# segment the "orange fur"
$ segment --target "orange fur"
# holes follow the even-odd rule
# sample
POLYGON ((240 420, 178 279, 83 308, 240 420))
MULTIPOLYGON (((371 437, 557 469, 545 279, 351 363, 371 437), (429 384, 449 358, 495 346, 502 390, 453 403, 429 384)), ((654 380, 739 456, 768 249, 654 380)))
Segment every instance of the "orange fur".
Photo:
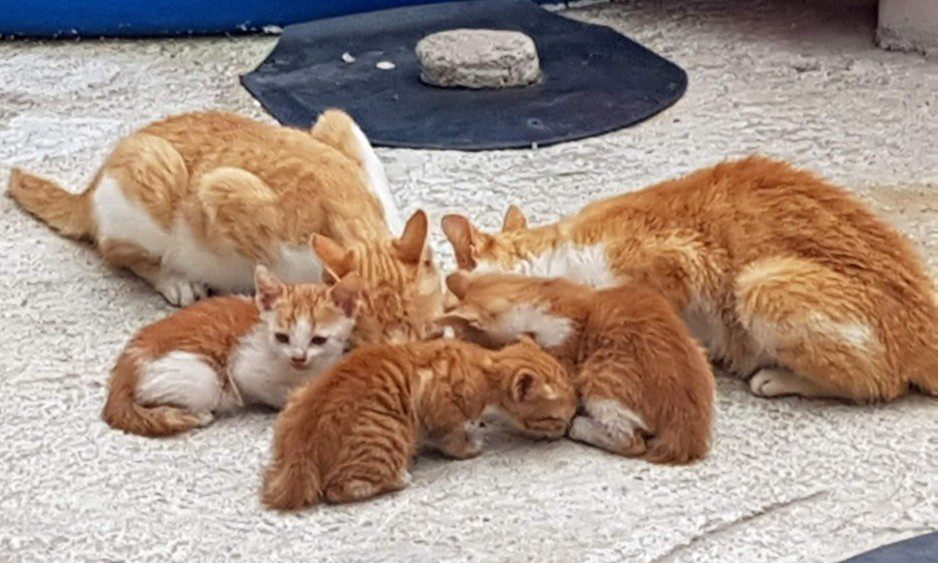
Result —
POLYGON ((584 415, 575 419, 570 436, 622 455, 640 456, 657 463, 688 463, 705 457, 709 449, 713 414, 714 381, 712 371, 704 353, 667 301, 661 295, 644 285, 632 284, 598 291, 564 280, 494 274, 471 275, 459 271, 448 278, 450 289, 462 302, 441 321, 454 325, 464 336, 491 345, 500 345, 529 334, 571 369, 584 415), (620 407, 610 408, 607 401, 613 401, 620 407))
MULTIPOLYGON (((400 243, 391 236, 380 200, 372 190, 362 147, 356 144, 354 122, 344 113, 332 109, 322 115, 311 132, 263 123, 230 113, 212 112, 181 114, 151 124, 121 140, 84 193, 72 195, 51 182, 16 169, 10 178, 9 194, 26 209, 66 236, 94 240, 109 263, 131 270, 153 284, 171 303, 184 305, 208 293, 209 288, 223 293, 245 291, 250 287, 250 265, 264 264, 297 282, 310 281, 308 270, 315 270, 312 257, 290 255, 295 247, 304 248, 313 233, 328 236, 341 245, 358 248, 365 263, 373 250, 380 253, 379 261, 396 260, 396 254, 382 250, 400 243), (218 265, 203 264, 214 259, 218 265), (144 228, 150 219, 154 227, 144 228)), ((410 264, 388 264, 389 268, 409 269, 410 264)))
MULTIPOLYGON (((462 216, 447 216, 442 223, 462 269, 528 272, 539 257, 548 256, 568 246, 576 251, 592 247, 605 263, 590 265, 605 269, 614 283, 643 282, 657 289, 678 309, 714 359, 741 376, 758 372, 751 382, 754 392, 767 396, 789 394, 846 398, 855 401, 891 400, 907 392, 910 383, 938 395, 938 319, 932 283, 917 252, 907 240, 842 189, 787 164, 758 156, 717 165, 646 189, 597 202, 555 224, 533 228, 519 227, 518 211, 512 211, 511 228, 496 235, 481 233, 462 216)), ((582 265, 561 274, 588 283, 582 265)))
MULTIPOLYGON (((268 396, 254 397, 238 378, 244 375, 233 372, 234 356, 255 332, 259 333, 257 347, 270 339, 270 346, 276 346, 266 332, 290 333, 301 321, 315 326, 330 326, 355 313, 356 288, 348 282, 329 289, 317 284, 286 285, 259 266, 257 275, 258 293, 254 301, 244 297, 216 297, 200 301, 140 330, 119 357, 111 375, 108 398, 102 414, 105 421, 114 428, 145 436, 167 436, 209 423, 213 412, 230 410, 250 402, 260 402, 279 407, 268 396), (172 357, 184 353, 190 372, 183 367, 171 374, 174 381, 168 381, 165 370, 159 392, 141 393, 141 379, 161 361, 172 357), (201 382, 196 388, 195 371, 212 370, 214 382, 201 382), (205 406, 207 393, 215 404, 205 406)), ((284 362, 286 382, 291 385, 298 385, 314 375, 318 365, 291 368, 284 362)), ((346 346, 343 340, 334 344, 338 349, 336 360, 346 346)), ((250 382, 263 387, 264 382, 250 382)))
POLYGON ((470 433, 467 423, 479 418, 488 405, 502 410, 514 424, 530 435, 555 438, 563 435, 575 409, 575 395, 562 366, 529 341, 495 352, 460 341, 436 340, 431 342, 366 347, 356 350, 328 373, 297 392, 278 418, 272 460, 264 478, 262 501, 272 508, 293 509, 317 503, 323 498, 334 503, 357 501, 405 487, 409 478, 407 470, 418 445, 429 445, 449 456, 461 459, 479 454, 482 440, 470 433))

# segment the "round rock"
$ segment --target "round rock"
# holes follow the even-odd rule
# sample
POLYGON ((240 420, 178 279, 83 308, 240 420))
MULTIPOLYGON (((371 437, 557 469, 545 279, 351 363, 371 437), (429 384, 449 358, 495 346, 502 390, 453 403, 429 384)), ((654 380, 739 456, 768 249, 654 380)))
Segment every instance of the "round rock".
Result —
POLYGON ((500 88, 526 86, 536 82, 540 75, 539 61, 535 45, 531 38, 521 32, 501 30, 475 29, 456 29, 435 33, 425 37, 416 45, 416 53, 421 69, 421 79, 428 84, 445 87, 486 88, 500 88))

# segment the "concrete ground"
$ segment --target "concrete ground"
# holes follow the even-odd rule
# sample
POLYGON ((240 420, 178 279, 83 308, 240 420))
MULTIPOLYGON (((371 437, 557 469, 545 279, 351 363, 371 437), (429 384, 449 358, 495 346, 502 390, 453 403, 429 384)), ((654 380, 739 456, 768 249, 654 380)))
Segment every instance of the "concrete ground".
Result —
MULTIPOLYGON (((916 395, 888 405, 859 407, 821 401, 756 399, 739 380, 719 380, 717 438, 710 459, 692 467, 672 468, 621 459, 572 443, 537 444, 493 435, 487 452, 471 462, 419 458, 410 490, 363 505, 323 508, 286 516, 261 510, 257 498, 260 471, 267 458, 274 414, 258 410, 176 439, 149 441, 110 430, 99 418, 109 366, 134 329, 170 311, 160 298, 140 281, 108 269, 90 248, 57 237, 4 199, 0 216, 0 547, 3 560, 95 559, 252 560, 297 559, 356 561, 399 560, 832 561, 938 527, 938 402, 916 395)), ((859 193, 918 243, 934 269, 938 256, 938 63, 874 48, 875 8, 873 1, 721 0, 638 0, 569 11, 569 16, 614 27, 686 67, 690 88, 678 105, 634 129, 541 150, 472 153, 380 149, 399 205, 407 212, 422 206, 438 217, 446 211, 464 211, 489 228, 497 225, 508 201, 520 203, 539 221, 549 221, 600 196, 630 190, 731 157, 758 151, 808 166, 859 193)), ((160 41, 0 42, 0 179, 16 164, 47 174, 77 188, 87 182, 115 139, 140 124, 174 112, 217 107, 264 116, 236 79, 259 63, 277 40, 268 36, 160 41)), ((450 252, 436 232, 436 245, 450 267, 450 252)))

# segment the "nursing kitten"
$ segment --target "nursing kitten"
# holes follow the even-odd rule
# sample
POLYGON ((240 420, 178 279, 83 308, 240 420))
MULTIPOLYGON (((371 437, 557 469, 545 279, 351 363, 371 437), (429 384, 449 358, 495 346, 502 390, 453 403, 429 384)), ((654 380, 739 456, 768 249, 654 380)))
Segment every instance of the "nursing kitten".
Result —
POLYGON ((693 334, 705 344, 712 358, 739 376, 750 376, 750 389, 759 396, 837 397, 855 401, 889 401, 906 393, 911 384, 930 394, 938 394, 938 313, 932 281, 912 244, 844 190, 782 162, 753 157, 721 164, 646 189, 597 202, 552 225, 530 229, 518 208, 509 209, 501 234, 482 234, 463 216, 447 216, 442 223, 462 269, 566 278, 595 287, 608 287, 630 282, 644 282, 662 293, 683 316, 693 334))
POLYGON ((570 368, 583 412, 573 420, 568 436, 618 454, 643 457, 655 463, 686 463, 701 459, 709 452, 713 414, 714 376, 706 356, 668 302, 654 290, 636 283, 598 291, 563 279, 536 278, 499 274, 474 275, 457 271, 446 280, 452 293, 462 301, 440 321, 455 327, 462 336, 491 345, 505 345, 528 335, 570 368))
POLYGON ((182 114, 152 123, 120 141, 85 192, 73 195, 52 182, 17 169, 11 175, 8 194, 27 210, 65 236, 93 241, 110 264, 130 270, 153 285, 173 305, 187 305, 213 291, 220 293, 250 292, 254 265, 263 264, 288 283, 320 280, 321 266, 306 244, 313 233, 326 234, 340 243, 391 256, 387 251, 403 228, 391 198, 381 163, 361 130, 347 114, 332 109, 323 113, 311 131, 272 125, 230 113, 212 112, 182 114))
POLYGON ((103 418, 111 427, 146 436, 166 436, 209 424, 217 413, 229 412, 249 404, 261 404, 279 408, 283 406, 293 389, 335 364, 344 352, 355 324, 358 288, 350 281, 328 288, 317 284, 286 285, 261 266, 255 273, 257 292, 254 299, 233 296, 205 299, 142 329, 130 342, 113 368, 103 418))
POLYGON ((419 444, 430 446, 451 457, 463 460, 481 452, 482 438, 473 433, 475 422, 489 406, 496 409, 525 433, 537 437, 562 438, 576 409, 576 398, 563 366, 532 342, 525 341, 496 352, 458 340, 440 339, 428 342, 367 347, 356 350, 326 374, 296 392, 278 418, 272 460, 264 479, 262 499, 267 506, 280 509, 294 509, 320 502, 324 498, 332 503, 353 502, 404 488, 409 482, 408 468, 419 444))

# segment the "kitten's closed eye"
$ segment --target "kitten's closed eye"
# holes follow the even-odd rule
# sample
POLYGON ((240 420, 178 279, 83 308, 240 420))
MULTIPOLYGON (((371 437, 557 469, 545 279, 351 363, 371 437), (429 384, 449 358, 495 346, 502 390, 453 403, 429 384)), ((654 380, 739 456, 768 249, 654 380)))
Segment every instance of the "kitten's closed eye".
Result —
POLYGON ((316 335, 318 336, 313 336, 310 340, 310 345, 317 346, 322 346, 328 341, 328 337, 322 336, 316 335))
POLYGON ((275 338, 278 343, 284 344, 288 344, 289 342, 289 335, 285 333, 275 333, 275 338))

